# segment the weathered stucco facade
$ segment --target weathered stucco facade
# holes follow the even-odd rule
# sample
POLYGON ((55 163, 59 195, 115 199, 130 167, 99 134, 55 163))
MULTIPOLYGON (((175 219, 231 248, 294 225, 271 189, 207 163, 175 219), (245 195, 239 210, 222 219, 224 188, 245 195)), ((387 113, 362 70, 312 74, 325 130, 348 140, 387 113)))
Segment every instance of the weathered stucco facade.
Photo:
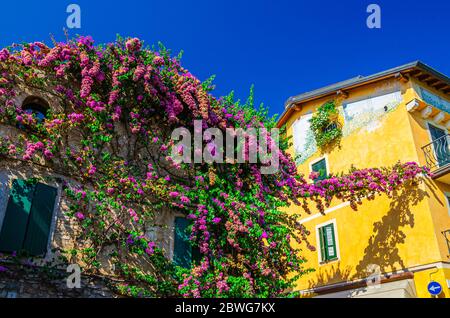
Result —
MULTIPOLYGON (((443 288, 439 297, 450 297, 450 223, 448 170, 447 161, 443 160, 437 169, 442 173, 426 180, 423 183, 397 191, 393 198, 383 195, 372 201, 364 200, 355 212, 349 204, 334 200, 323 215, 314 209, 310 215, 303 215, 302 222, 311 233, 309 238, 317 250, 313 252, 304 250, 307 261, 306 266, 316 270, 299 279, 297 288, 305 296, 336 297, 431 297, 426 287, 430 281, 438 281, 443 288), (330 260, 321 259, 319 230, 325 227, 334 233, 334 257, 330 260), (381 289, 368 288, 367 278, 376 276, 381 273, 381 289)), ((289 135, 293 136, 294 146, 291 150, 291 154, 302 153, 298 161, 298 171, 308 177, 315 163, 325 160, 327 174, 345 173, 353 166, 359 169, 391 166, 398 162, 416 162, 422 165, 430 165, 423 150, 437 139, 430 135, 430 125, 441 129, 447 141, 450 119, 449 78, 420 63, 413 63, 367 77, 359 77, 292 98, 288 101, 287 108, 280 121, 280 126, 286 124, 289 135), (322 150, 316 147, 309 128, 309 120, 318 107, 331 99, 335 100, 343 133, 340 145, 330 149, 322 150)), ((301 212, 292 207, 290 213, 301 212)), ((436 147, 432 146, 431 154, 435 154, 436 147)), ((447 157, 448 149, 441 153, 447 157)), ((435 173, 436 167, 430 167, 435 173)))

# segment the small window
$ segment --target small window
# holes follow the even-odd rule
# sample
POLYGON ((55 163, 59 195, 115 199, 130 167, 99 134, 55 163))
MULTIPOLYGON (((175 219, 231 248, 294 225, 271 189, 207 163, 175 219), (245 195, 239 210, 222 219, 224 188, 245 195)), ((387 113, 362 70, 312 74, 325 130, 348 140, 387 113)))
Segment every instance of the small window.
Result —
POLYGON ((321 262, 326 262, 338 259, 334 227, 333 222, 322 227, 318 228, 318 232, 319 238, 321 262))
POLYGON ((0 235, 0 252, 15 252, 24 251, 33 256, 41 255, 47 253, 47 246, 50 233, 50 228, 56 196, 58 189, 39 183, 34 183, 23 180, 14 180, 13 183, 0 235))
POLYGON ((328 176, 328 174, 326 162, 326 158, 324 158, 316 162, 311 165, 311 170, 317 173, 318 173, 318 177, 315 179, 313 180, 316 181, 326 179, 328 176))
POLYGON ((29 96, 23 101, 22 106, 22 110, 27 114, 34 115, 38 124, 41 124, 46 118, 48 114, 47 113, 49 109, 49 104, 43 99, 39 97, 33 96, 29 96))
POLYGON ((38 104, 36 104, 30 103, 32 104, 28 104, 23 107, 23 111, 27 114, 34 115, 37 121, 37 123, 41 123, 45 120, 46 116, 46 109, 38 104))
POLYGON ((201 258, 201 255, 198 247, 192 246, 190 238, 187 230, 190 224, 189 220, 183 217, 176 217, 174 223, 174 242, 173 261, 175 265, 187 268, 190 268, 194 262, 198 262, 201 258))
POLYGON ((323 131, 325 133, 326 133, 338 128, 338 127, 336 122, 332 122, 331 124, 326 127, 323 131))

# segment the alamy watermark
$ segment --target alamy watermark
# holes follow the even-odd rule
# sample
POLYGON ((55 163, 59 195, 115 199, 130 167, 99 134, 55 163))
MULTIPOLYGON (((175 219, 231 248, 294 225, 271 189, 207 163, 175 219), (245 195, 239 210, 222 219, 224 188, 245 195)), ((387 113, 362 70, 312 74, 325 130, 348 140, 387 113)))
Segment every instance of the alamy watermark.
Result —
POLYGON ((81 269, 79 265, 77 264, 71 264, 67 267, 66 272, 71 273, 67 278, 66 280, 66 284, 67 288, 71 289, 76 288, 78 289, 81 288, 81 269))
POLYGON ((66 20, 66 24, 69 29, 80 29, 81 27, 81 9, 79 5, 75 4, 69 4, 66 9, 66 13, 70 13, 69 14, 66 20))
POLYGON ((171 156, 175 163, 225 163, 261 163, 261 168, 260 170, 262 174, 273 174, 277 172, 279 167, 279 129, 275 128, 271 129, 270 135, 266 128, 255 128, 251 127, 246 129, 225 128, 225 134, 220 128, 208 128, 203 131, 202 120, 194 120, 194 135, 192 139, 191 131, 184 127, 177 128, 173 131, 171 136, 173 143, 171 156), (207 145, 203 148, 203 142, 207 145))
POLYGON ((371 14, 367 17, 366 24, 369 29, 375 29, 373 28, 380 29, 381 27, 381 7, 377 4, 369 4, 367 7, 366 12, 371 14))

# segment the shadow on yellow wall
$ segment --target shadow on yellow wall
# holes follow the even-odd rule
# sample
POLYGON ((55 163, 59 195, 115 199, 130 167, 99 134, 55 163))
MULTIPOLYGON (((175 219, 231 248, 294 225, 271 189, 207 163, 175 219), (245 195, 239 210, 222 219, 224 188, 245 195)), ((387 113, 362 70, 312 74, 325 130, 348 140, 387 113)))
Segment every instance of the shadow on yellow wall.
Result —
MULTIPOLYGON (((394 192, 387 212, 380 220, 373 223, 373 229, 365 247, 363 256, 356 266, 347 265, 343 266, 341 262, 337 262, 327 269, 319 268, 315 273, 314 278, 309 280, 309 288, 313 288, 329 284, 354 280, 364 278, 373 273, 368 271, 369 265, 374 264, 379 266, 381 273, 391 272, 395 272, 406 267, 404 262, 399 252, 399 246, 405 243, 406 235, 402 230, 405 227, 413 228, 415 225, 415 219, 412 211, 412 207, 417 206, 424 198, 430 196, 426 191, 416 186, 406 186, 399 189, 394 192)), ((355 237, 355 239, 365 239, 363 238, 355 237)))

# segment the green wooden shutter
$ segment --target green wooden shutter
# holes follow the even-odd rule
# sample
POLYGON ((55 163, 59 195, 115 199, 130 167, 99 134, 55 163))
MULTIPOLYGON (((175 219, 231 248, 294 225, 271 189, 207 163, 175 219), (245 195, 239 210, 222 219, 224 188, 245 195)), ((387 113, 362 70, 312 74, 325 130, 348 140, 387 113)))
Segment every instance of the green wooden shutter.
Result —
POLYGON ((312 165, 311 167, 313 171, 319 173, 319 176, 314 180, 321 180, 326 179, 328 174, 326 164, 326 160, 325 158, 313 164, 312 165))
POLYGON ((337 258, 336 247, 334 231, 334 227, 333 224, 328 224, 330 225, 326 225, 323 229, 324 234, 324 238, 326 249, 325 248, 326 259, 329 260, 335 259, 337 258))
POLYGON ((326 261, 326 255, 325 251, 326 249, 324 237, 324 232, 322 227, 320 228, 319 229, 319 237, 320 243, 319 241, 320 246, 321 258, 322 261, 326 261))
POLYGON ((50 232, 50 228, 54 209, 55 201, 57 193, 57 189, 44 184, 38 183, 35 190, 26 234, 23 248, 32 255, 38 255, 45 254, 47 250, 47 246, 50 232))
POLYGON ((174 228, 174 249, 173 260, 176 265, 181 266, 187 268, 191 267, 192 257, 192 251, 190 243, 189 236, 187 232, 187 229, 189 225, 189 221, 185 218, 181 217, 175 217, 174 228))
POLYGON ((5 252, 9 252, 18 251, 22 249, 24 239, 27 227, 28 220, 32 203, 32 199, 35 188, 34 184, 30 184, 23 180, 13 180, 12 186, 6 212, 3 222, 2 229, 0 233, 0 251, 5 252))

